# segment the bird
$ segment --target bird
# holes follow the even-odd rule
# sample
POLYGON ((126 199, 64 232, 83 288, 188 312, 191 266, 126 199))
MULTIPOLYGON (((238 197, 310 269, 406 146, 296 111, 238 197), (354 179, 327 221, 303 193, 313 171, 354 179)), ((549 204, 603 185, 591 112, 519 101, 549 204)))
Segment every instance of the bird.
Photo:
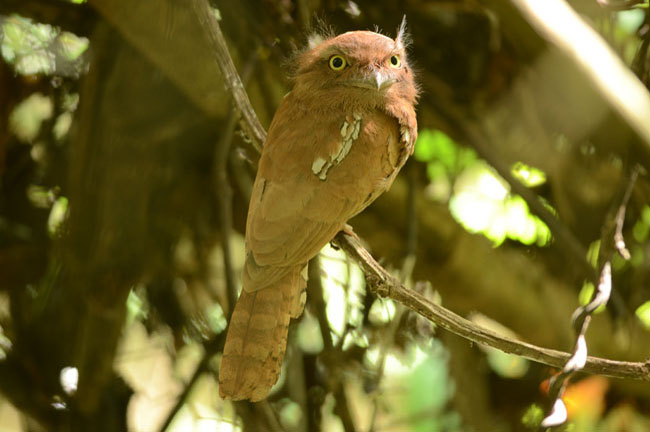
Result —
POLYGON ((291 62, 294 69, 293 87, 282 100, 272 120, 259 162, 249 205, 245 231, 246 257, 242 275, 242 289, 229 322, 219 373, 219 393, 223 399, 259 401, 266 398, 279 377, 285 352, 290 320, 302 314, 306 298, 307 263, 340 231, 349 229, 347 221, 359 213, 391 186, 399 171, 413 151, 417 135, 416 107, 419 93, 413 70, 407 59, 409 39, 404 18, 394 39, 375 31, 354 31, 322 38, 295 56, 291 62))

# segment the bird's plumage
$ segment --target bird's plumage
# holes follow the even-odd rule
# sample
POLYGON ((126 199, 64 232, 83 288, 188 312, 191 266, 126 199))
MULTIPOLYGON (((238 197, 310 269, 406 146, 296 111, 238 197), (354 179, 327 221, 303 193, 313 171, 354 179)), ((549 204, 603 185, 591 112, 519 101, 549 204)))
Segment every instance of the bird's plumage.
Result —
POLYGON ((344 227, 347 220, 360 212, 391 185, 398 171, 412 152, 417 133, 415 110, 417 90, 406 56, 403 30, 395 40, 372 31, 349 32, 327 40, 300 55, 296 60, 296 75, 293 89, 282 101, 273 119, 259 164, 249 208, 246 230, 247 257, 243 274, 243 289, 234 311, 227 337, 220 374, 220 395, 234 399, 260 400, 266 396, 277 379, 284 354, 289 319, 300 315, 304 301, 305 280, 301 273, 309 260, 344 227), (340 56, 343 60, 330 61, 334 56, 340 56))

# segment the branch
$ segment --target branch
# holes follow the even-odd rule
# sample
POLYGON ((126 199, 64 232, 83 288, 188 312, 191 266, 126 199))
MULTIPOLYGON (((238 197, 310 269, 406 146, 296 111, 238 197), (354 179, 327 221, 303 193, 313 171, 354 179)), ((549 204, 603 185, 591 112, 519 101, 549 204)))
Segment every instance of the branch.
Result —
MULTIPOLYGON (((366 276, 369 288, 378 295, 390 298, 404 305, 439 326, 453 333, 473 342, 496 348, 504 352, 517 355, 530 360, 558 368, 562 368, 566 361, 571 355, 565 352, 540 347, 503 336, 481 327, 434 303, 417 292, 408 289, 386 271, 353 236, 340 232, 333 241, 360 265, 366 276)), ((588 357, 584 372, 619 378, 623 378, 650 381, 650 361, 642 362, 628 362, 611 360, 594 357, 588 357)))
MULTIPOLYGON (((470 341, 493 347, 510 354, 514 354, 530 360, 558 368, 562 368, 571 355, 565 352, 544 348, 502 336, 476 325, 441 306, 435 304, 417 292, 408 289, 386 271, 361 244, 355 237, 341 232, 332 240, 360 265, 366 276, 369 288, 378 295, 388 297, 404 305, 439 326, 470 341)), ((650 360, 646 362, 629 362, 610 360, 589 356, 584 368, 585 372, 612 377, 650 381, 650 360)), ((216 55, 229 57, 217 59, 225 79, 229 81, 226 86, 238 103, 244 104, 240 109, 244 112, 252 113, 252 117, 243 117, 251 131, 260 125, 257 119, 234 68, 227 70, 232 64, 227 49, 218 49, 216 55), (235 95, 236 89, 244 92, 244 97, 235 95)), ((207 30, 217 32, 210 38, 225 47, 225 42, 215 17, 211 15, 208 17, 212 22, 203 25, 207 30)), ((194 0, 204 4, 206 0, 194 0)))
POLYGON ((266 137, 266 133, 250 103, 248 96, 230 55, 228 49, 226 42, 215 15, 209 6, 207 0, 193 0, 193 9, 208 39, 207 40, 212 51, 212 57, 216 60, 223 75, 224 82, 227 92, 231 94, 237 108, 242 113, 242 127, 252 142, 255 148, 260 152, 266 137))

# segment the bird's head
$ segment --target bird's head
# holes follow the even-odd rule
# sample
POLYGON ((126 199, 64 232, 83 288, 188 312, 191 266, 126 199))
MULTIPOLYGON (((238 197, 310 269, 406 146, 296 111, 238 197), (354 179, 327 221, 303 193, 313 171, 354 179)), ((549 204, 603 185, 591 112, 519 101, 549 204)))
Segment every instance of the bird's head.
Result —
POLYGON ((322 41, 301 54, 297 59, 294 91, 315 98, 325 104, 330 105, 352 97, 356 103, 365 104, 380 105, 390 98, 407 98, 412 104, 417 96, 417 87, 414 80, 414 74, 408 62, 406 49, 408 44, 407 36, 405 32, 405 21, 402 22, 396 38, 392 39, 379 33, 368 31, 352 31, 322 41))

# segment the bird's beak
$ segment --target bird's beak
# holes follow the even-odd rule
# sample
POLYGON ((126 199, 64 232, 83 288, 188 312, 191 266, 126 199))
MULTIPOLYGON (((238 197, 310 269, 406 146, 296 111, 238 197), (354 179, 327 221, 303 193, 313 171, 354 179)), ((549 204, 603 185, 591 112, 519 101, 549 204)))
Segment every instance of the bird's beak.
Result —
POLYGON ((373 81, 376 86, 376 90, 381 90, 388 87, 396 81, 394 79, 390 78, 390 76, 382 73, 381 71, 373 71, 369 78, 373 81))
POLYGON ((370 89, 379 91, 387 88, 391 85, 397 81, 389 76, 391 75, 384 74, 379 71, 373 71, 367 76, 361 80, 350 81, 349 84, 353 86, 358 87, 370 89))

